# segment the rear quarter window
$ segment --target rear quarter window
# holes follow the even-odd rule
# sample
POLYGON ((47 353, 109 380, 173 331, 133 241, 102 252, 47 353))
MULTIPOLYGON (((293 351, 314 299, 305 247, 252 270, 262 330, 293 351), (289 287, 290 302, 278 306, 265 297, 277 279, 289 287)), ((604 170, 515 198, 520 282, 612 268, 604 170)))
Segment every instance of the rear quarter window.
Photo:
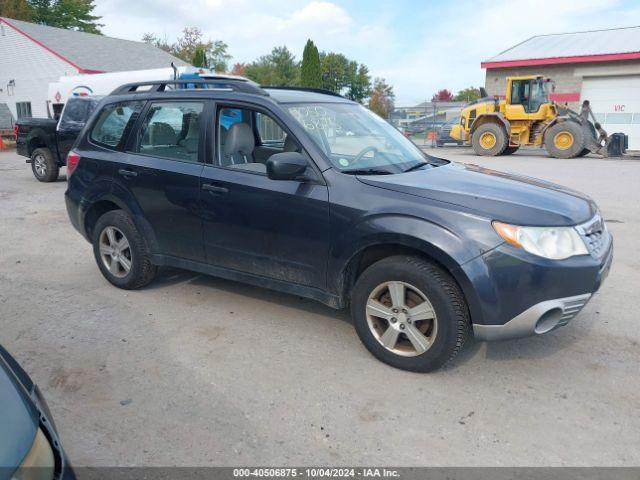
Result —
POLYGON ((135 102, 123 102, 106 105, 99 114, 95 123, 91 130, 90 137, 91 141, 99 145, 109 148, 115 149, 121 146, 126 139, 126 135, 130 130, 140 113, 144 104, 145 103, 137 101, 135 102))

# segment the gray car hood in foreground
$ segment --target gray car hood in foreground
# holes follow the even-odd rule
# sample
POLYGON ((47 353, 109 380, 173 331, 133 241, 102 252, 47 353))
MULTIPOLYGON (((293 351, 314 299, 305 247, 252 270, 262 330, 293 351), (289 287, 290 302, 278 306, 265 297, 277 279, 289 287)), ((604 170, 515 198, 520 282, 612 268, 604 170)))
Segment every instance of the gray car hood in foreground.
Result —
POLYGON ((26 393, 11 372, 0 356, 0 467, 9 468, 19 466, 32 446, 38 426, 38 413, 26 393))

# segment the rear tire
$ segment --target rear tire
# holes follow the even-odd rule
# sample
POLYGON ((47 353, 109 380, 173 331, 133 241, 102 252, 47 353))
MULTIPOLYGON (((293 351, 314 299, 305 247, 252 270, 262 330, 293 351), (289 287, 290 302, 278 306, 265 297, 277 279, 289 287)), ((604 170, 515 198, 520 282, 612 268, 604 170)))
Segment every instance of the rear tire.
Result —
POLYGON ((51 182, 56 181, 59 175, 59 166, 48 148, 38 148, 33 151, 31 157, 31 165, 32 171, 36 179, 41 182, 51 182))
POLYGON ((151 263, 150 256, 144 240, 130 217, 123 210, 113 210, 106 213, 99 218, 93 230, 93 249, 95 258, 99 268, 105 278, 116 287, 124 289, 138 289, 150 283, 156 275, 157 267, 151 263))
POLYGON ((497 156, 502 154, 508 146, 508 137, 504 127, 495 123, 491 122, 480 125, 473 133, 471 143, 476 154, 484 156, 497 156))
POLYGON ((544 139, 545 148, 550 156, 557 158, 564 158, 564 159, 577 157, 585 148, 585 139, 582 127, 576 121, 566 121, 555 124, 546 131, 544 139))
POLYGON ((453 278, 439 266, 418 257, 410 256, 392 256, 376 262, 364 271, 357 280, 351 295, 351 312, 356 330, 365 347, 379 360, 397 368, 418 372, 429 372, 441 367, 454 358, 463 346, 470 333, 470 320, 464 296, 453 278))
POLYGON ((510 155, 516 152, 520 147, 518 146, 509 146, 504 150, 503 155, 510 155))

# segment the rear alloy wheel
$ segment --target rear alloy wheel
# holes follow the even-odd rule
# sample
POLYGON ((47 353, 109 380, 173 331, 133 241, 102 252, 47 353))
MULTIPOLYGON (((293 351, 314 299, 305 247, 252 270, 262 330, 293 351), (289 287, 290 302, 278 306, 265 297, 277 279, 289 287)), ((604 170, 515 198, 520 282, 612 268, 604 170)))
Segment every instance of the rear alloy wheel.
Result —
POLYGON ((491 122, 480 125, 472 134, 472 146, 476 154, 486 156, 497 156, 502 154, 508 146, 508 138, 505 129, 500 125, 491 122))
POLYGON ((38 148, 33 151, 31 157, 31 163, 32 171, 36 179, 42 182, 51 182, 56 181, 59 175, 59 167, 50 150, 46 148, 38 148))
POLYGON ((157 269, 151 262, 149 253, 145 243, 132 220, 123 210, 114 210, 106 213, 99 218, 94 228, 93 249, 97 264, 103 275, 108 281, 119 288, 128 289, 136 289, 146 285, 154 279, 157 269))
POLYGON ((109 271, 113 275, 118 278, 124 278, 130 272, 132 264, 132 256, 131 247, 125 235, 117 228, 113 226, 108 226, 100 233, 99 244, 99 248, 100 254, 103 264, 109 271))
POLYGON ((585 148, 585 138, 582 128, 577 122, 571 121, 565 121, 556 124, 549 128, 545 134, 544 140, 545 148, 550 155, 556 158, 573 158, 580 155, 585 148))
POLYGON ((379 261, 367 268, 358 278, 351 295, 351 313, 357 333, 365 346, 376 358, 392 366, 410 371, 427 372, 441 367, 454 357, 462 347, 470 331, 470 324, 466 302, 457 284, 449 274, 436 265, 422 258, 411 256, 392 256, 379 261))

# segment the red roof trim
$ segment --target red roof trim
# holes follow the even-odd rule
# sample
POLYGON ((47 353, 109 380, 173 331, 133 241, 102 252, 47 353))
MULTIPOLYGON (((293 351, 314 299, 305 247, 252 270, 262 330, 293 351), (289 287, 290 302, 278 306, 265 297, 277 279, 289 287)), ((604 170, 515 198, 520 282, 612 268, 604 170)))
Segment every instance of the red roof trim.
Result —
POLYGON ((76 64, 57 52, 53 50, 41 42, 32 37, 14 25, 9 22, 5 19, 0 19, 0 22, 3 22, 16 31, 29 39, 46 50, 70 65, 75 68, 80 72, 78 73, 83 73, 83 69, 76 64))
POLYGON ((630 60, 635 59, 640 59, 640 52, 630 52, 628 53, 602 54, 598 55, 573 56, 533 59, 498 61, 493 62, 491 61, 481 62, 481 68, 503 68, 529 66, 577 63, 630 60))
POLYGON ((79 73, 82 74, 98 74, 105 73, 105 72, 100 70, 84 69, 79 69, 79 73))

